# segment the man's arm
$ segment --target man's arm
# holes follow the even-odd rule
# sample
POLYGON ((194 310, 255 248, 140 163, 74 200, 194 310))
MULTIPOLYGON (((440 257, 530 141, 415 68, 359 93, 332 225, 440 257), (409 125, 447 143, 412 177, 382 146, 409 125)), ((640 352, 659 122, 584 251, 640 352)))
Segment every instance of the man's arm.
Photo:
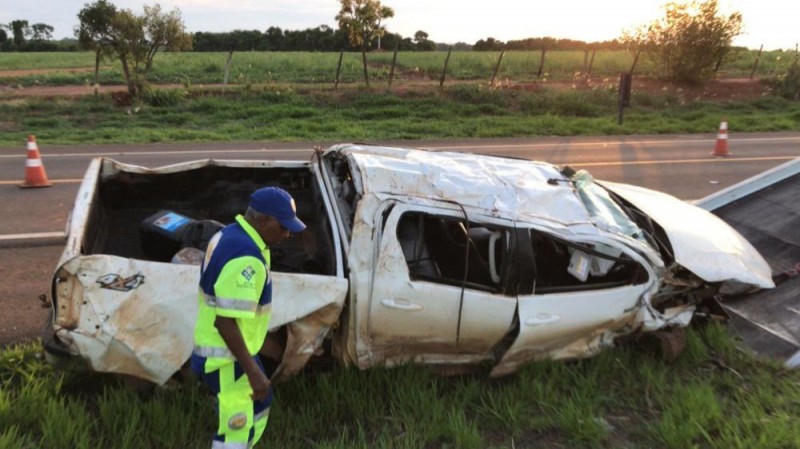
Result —
POLYGON ((263 400, 266 398, 270 388, 270 381, 262 371, 249 353, 237 324, 235 318, 230 318, 217 316, 215 320, 215 326, 226 344, 242 367, 253 390, 252 398, 255 400, 263 400))

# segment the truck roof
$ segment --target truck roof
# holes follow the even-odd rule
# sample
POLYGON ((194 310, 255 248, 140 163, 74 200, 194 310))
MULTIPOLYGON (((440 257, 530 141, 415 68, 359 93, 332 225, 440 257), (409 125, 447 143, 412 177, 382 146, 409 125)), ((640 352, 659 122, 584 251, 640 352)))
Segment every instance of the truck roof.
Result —
POLYGON ((548 163, 474 154, 451 152, 441 152, 349 144, 343 144, 331 148, 325 153, 337 152, 348 157, 356 166, 361 176, 363 194, 383 194, 445 200, 455 202, 466 208, 480 211, 489 215, 519 220, 534 219, 544 219, 563 224, 590 223, 590 215, 570 184, 558 167, 548 163))

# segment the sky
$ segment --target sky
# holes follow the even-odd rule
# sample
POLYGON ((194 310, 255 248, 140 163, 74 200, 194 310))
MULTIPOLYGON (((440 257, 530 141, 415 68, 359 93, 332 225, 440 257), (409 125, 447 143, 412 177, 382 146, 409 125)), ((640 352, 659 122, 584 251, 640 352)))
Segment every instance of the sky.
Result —
MULTIPOLYGON (((504 0, 475 1, 463 0, 382 0, 383 5, 393 7, 396 16, 385 23, 389 31, 411 38, 417 30, 425 30, 433 41, 448 43, 463 42, 470 43, 490 37, 504 41, 543 36, 591 41, 609 40, 618 37, 623 30, 651 22, 663 15, 664 0, 504 0)), ((141 13, 143 4, 159 3, 166 10, 179 8, 189 32, 206 31, 219 32, 240 29, 264 31, 271 26, 295 30, 325 25, 336 27, 335 18, 339 4, 338 0, 111 0, 115 5, 141 13)), ((744 34, 735 39, 734 44, 756 49, 763 44, 765 49, 793 49, 800 40, 800 28, 796 25, 800 12, 800 0, 718 0, 723 12, 740 11, 744 18, 744 34)), ((17 19, 28 20, 30 24, 40 22, 55 26, 54 38, 73 37, 72 29, 77 23, 77 12, 90 0, 0 0, 0 24, 17 19)))

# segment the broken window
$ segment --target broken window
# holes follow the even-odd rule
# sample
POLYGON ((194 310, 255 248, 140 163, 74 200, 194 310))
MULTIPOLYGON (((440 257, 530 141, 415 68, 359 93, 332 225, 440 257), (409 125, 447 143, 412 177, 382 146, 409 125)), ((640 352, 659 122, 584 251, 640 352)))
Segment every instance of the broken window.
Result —
POLYGON ((504 291, 506 266, 508 249, 508 231, 451 217, 447 217, 415 212, 404 213, 398 224, 397 236, 407 263, 411 280, 423 280, 451 285, 464 286, 485 291, 498 292, 504 291))
POLYGON ((361 198, 361 194, 358 192, 348 161, 344 155, 338 153, 334 153, 324 159, 327 166, 336 205, 341 214, 344 230, 349 241, 351 233, 357 204, 361 198))
MULTIPOLYGON (((602 244, 588 244, 571 242, 534 230, 528 230, 526 233, 532 254, 534 269, 532 273, 519 272, 520 284, 532 284, 534 293, 538 294, 619 287, 623 285, 639 284, 647 281, 647 272, 642 266, 617 248, 602 244)), ((527 252, 528 248, 521 248, 521 252, 527 252)))

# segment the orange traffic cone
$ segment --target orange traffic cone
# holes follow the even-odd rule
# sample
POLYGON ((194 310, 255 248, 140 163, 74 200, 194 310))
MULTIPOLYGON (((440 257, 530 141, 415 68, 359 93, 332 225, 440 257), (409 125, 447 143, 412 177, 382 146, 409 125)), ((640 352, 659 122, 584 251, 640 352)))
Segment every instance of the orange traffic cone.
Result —
POLYGON ((726 119, 723 119, 720 126, 717 138, 714 149, 711 155, 717 157, 726 157, 730 156, 728 149, 728 125, 726 119))
POLYGON ((52 185, 48 179, 42 162, 34 135, 28 135, 25 181, 19 185, 24 188, 39 187, 48 187, 52 185))

